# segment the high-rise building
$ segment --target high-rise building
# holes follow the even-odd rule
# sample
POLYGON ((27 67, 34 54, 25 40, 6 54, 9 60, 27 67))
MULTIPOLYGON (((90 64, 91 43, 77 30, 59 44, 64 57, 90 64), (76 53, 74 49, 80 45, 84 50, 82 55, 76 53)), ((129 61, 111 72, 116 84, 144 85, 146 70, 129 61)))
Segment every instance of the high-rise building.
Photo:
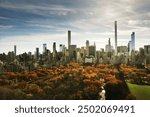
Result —
POLYGON ((128 49, 130 55, 132 51, 135 51, 135 32, 132 32, 131 37, 131 39, 128 44, 128 49))
POLYGON ((28 55, 29 59, 32 59, 32 52, 28 52, 28 55))
POLYGON ((109 37, 108 44, 110 46, 111 46, 111 42, 109 37))
POLYGON ((145 45, 144 48, 144 53, 146 54, 150 54, 150 45, 145 45))
POLYGON ((139 55, 143 57, 141 58, 144 58, 144 49, 143 48, 139 48, 139 55))
POLYGON ((63 45, 61 44, 60 43, 59 48, 60 50, 58 51, 63 52, 63 45))
POLYGON ((46 53, 47 51, 47 44, 43 44, 43 53, 46 53))
POLYGON ((89 56, 89 40, 86 40, 86 56, 89 56))
POLYGON ((39 53, 39 48, 36 48, 35 58, 38 59, 39 59, 40 54, 39 53))
POLYGON ((119 46, 117 47, 118 53, 127 53, 128 51, 128 47, 126 46, 119 46))
POLYGON ((81 47, 80 51, 81 57, 82 58, 86 56, 86 52, 85 47, 81 47))
POLYGON ((71 31, 69 29, 68 34, 68 51, 70 49, 71 41, 71 31))
POLYGON ((148 54, 148 46, 146 44, 144 47, 144 53, 147 54, 148 54))
POLYGON ((105 46, 105 52, 112 52, 112 48, 110 39, 109 37, 108 43, 109 44, 105 46))
POLYGON ((117 22, 116 20, 114 26, 115 24, 115 55, 117 55, 117 22))
POLYGON ((62 52, 65 53, 66 49, 65 45, 62 45, 62 52))
POLYGON ((132 44, 131 43, 132 49, 133 50, 135 51, 135 32, 132 32, 131 36, 131 40, 132 44))
POLYGON ((96 56, 96 46, 94 45, 95 46, 92 45, 90 46, 89 47, 89 56, 97 57, 96 56))
POLYGON ((56 42, 54 42, 53 45, 53 56, 55 59, 56 55, 56 42))
POLYGON ((15 44, 14 47, 14 51, 15 57, 17 53, 16 54, 17 50, 17 46, 15 44))
POLYGON ((145 61, 144 63, 145 65, 150 64, 150 45, 144 45, 144 49, 145 61))
POLYGON ((148 54, 150 54, 150 45, 148 45, 148 54))
POLYGON ((75 59, 76 59, 76 51, 77 45, 70 45, 70 49, 69 54, 70 60, 75 59))
POLYGON ((128 46, 128 50, 129 54, 131 54, 132 48, 132 41, 129 41, 128 46))

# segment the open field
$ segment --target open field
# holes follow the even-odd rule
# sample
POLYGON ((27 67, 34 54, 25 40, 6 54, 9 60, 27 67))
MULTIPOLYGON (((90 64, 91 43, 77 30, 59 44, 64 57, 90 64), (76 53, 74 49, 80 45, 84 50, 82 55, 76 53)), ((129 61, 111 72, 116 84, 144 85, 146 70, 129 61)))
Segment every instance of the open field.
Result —
POLYGON ((127 83, 132 94, 136 96, 137 100, 150 100, 150 86, 143 85, 139 85, 128 83, 127 83))

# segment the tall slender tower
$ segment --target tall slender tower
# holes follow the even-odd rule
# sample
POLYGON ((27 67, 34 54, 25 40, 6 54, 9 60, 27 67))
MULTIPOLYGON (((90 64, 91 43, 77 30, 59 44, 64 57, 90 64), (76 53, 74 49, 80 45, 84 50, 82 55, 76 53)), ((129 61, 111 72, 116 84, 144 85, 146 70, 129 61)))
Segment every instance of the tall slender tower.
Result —
POLYGON ((14 53, 16 57, 17 48, 16 44, 15 46, 14 44, 14 53))
POLYGON ((111 42, 109 37, 108 44, 110 46, 111 46, 111 42))
POLYGON ((135 50, 135 32, 132 32, 131 37, 131 43, 132 41, 131 47, 132 45, 132 50, 135 50))
POLYGON ((68 50, 70 50, 71 40, 71 32, 72 31, 68 30, 68 50))
POLYGON ((111 43, 111 41, 109 37, 108 44, 108 49, 109 51, 107 52, 112 52, 111 43))
POLYGON ((116 20, 114 26, 115 24, 115 57, 117 54, 117 22, 116 20))
POLYGON ((35 58, 38 60, 40 55, 39 52, 39 48, 36 48, 35 58))
POLYGON ((56 55, 56 42, 54 42, 53 45, 53 56, 55 59, 56 55))
POLYGON ((86 55, 89 56, 89 40, 86 40, 86 55))

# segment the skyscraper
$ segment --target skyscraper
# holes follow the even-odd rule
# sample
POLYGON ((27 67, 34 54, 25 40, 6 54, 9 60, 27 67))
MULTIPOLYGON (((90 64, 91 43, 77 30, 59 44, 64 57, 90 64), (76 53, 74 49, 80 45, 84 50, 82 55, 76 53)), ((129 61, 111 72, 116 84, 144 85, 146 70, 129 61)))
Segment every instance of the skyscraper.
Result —
POLYGON ((131 42, 132 50, 135 50, 135 32, 132 32, 131 37, 131 41, 132 43, 131 42))
POLYGON ((62 52, 63 52, 63 45, 61 43, 59 46, 59 51, 62 52))
POLYGON ((129 53, 130 55, 132 51, 135 51, 135 32, 132 32, 131 36, 131 40, 129 42, 128 47, 129 53))
POLYGON ((108 44, 110 46, 111 46, 111 42, 109 37, 108 44))
POLYGON ((15 44, 14 47, 14 51, 15 57, 17 53, 15 52, 17 52, 17 48, 15 44))
POLYGON ((146 54, 150 54, 150 45, 144 45, 144 53, 146 54))
POLYGON ((96 45, 90 45, 89 48, 89 56, 92 56, 96 58, 96 45))
POLYGON ((40 55, 39 52, 39 48, 36 48, 35 58, 38 60, 40 55))
POLYGON ((47 54, 46 53, 47 49, 47 44, 43 44, 43 53, 47 54))
POLYGON ((71 41, 71 32, 72 31, 68 30, 68 51, 70 49, 71 41))
POLYGON ((53 45, 53 57, 56 58, 56 42, 54 42, 53 45))
POLYGON ((109 44, 105 46, 105 52, 112 52, 111 43, 110 39, 109 37, 108 43, 109 44))
POLYGON ((132 41, 129 41, 128 46, 128 50, 129 54, 131 54, 132 48, 132 41))
POLYGON ((69 54, 70 60, 74 60, 72 59, 76 60, 76 51, 77 45, 70 45, 70 49, 69 54))
POLYGON ((114 26, 115 24, 115 55, 117 55, 117 22, 116 20, 114 26))
POLYGON ((86 40, 86 56, 89 56, 89 40, 86 40))

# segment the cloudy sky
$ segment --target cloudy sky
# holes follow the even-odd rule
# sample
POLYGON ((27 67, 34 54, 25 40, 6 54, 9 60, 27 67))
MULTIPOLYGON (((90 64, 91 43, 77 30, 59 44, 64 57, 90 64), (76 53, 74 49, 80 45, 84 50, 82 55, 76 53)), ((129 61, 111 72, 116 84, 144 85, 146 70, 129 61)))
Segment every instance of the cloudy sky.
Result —
MULTIPOLYGON (((52 50, 52 43, 56 41, 57 45, 61 44, 65 44, 67 47, 67 31, 70 30, 72 31, 72 44, 77 44, 78 47, 85 46, 85 41, 89 40, 91 44, 96 43, 97 49, 104 48, 108 41, 109 36, 111 39, 112 45, 114 45, 114 21, 116 20, 118 23, 118 45, 126 45, 130 39, 131 33, 135 31, 136 37, 136 49, 145 45, 150 44, 150 6, 150 0, 0 0, 0 53, 11 51, 13 51, 13 45, 17 45, 18 53, 27 52, 29 51, 34 52, 36 47, 39 47, 42 52, 42 44, 46 42, 48 49, 52 50)), ((59 50, 58 46, 56 50, 59 50)))

